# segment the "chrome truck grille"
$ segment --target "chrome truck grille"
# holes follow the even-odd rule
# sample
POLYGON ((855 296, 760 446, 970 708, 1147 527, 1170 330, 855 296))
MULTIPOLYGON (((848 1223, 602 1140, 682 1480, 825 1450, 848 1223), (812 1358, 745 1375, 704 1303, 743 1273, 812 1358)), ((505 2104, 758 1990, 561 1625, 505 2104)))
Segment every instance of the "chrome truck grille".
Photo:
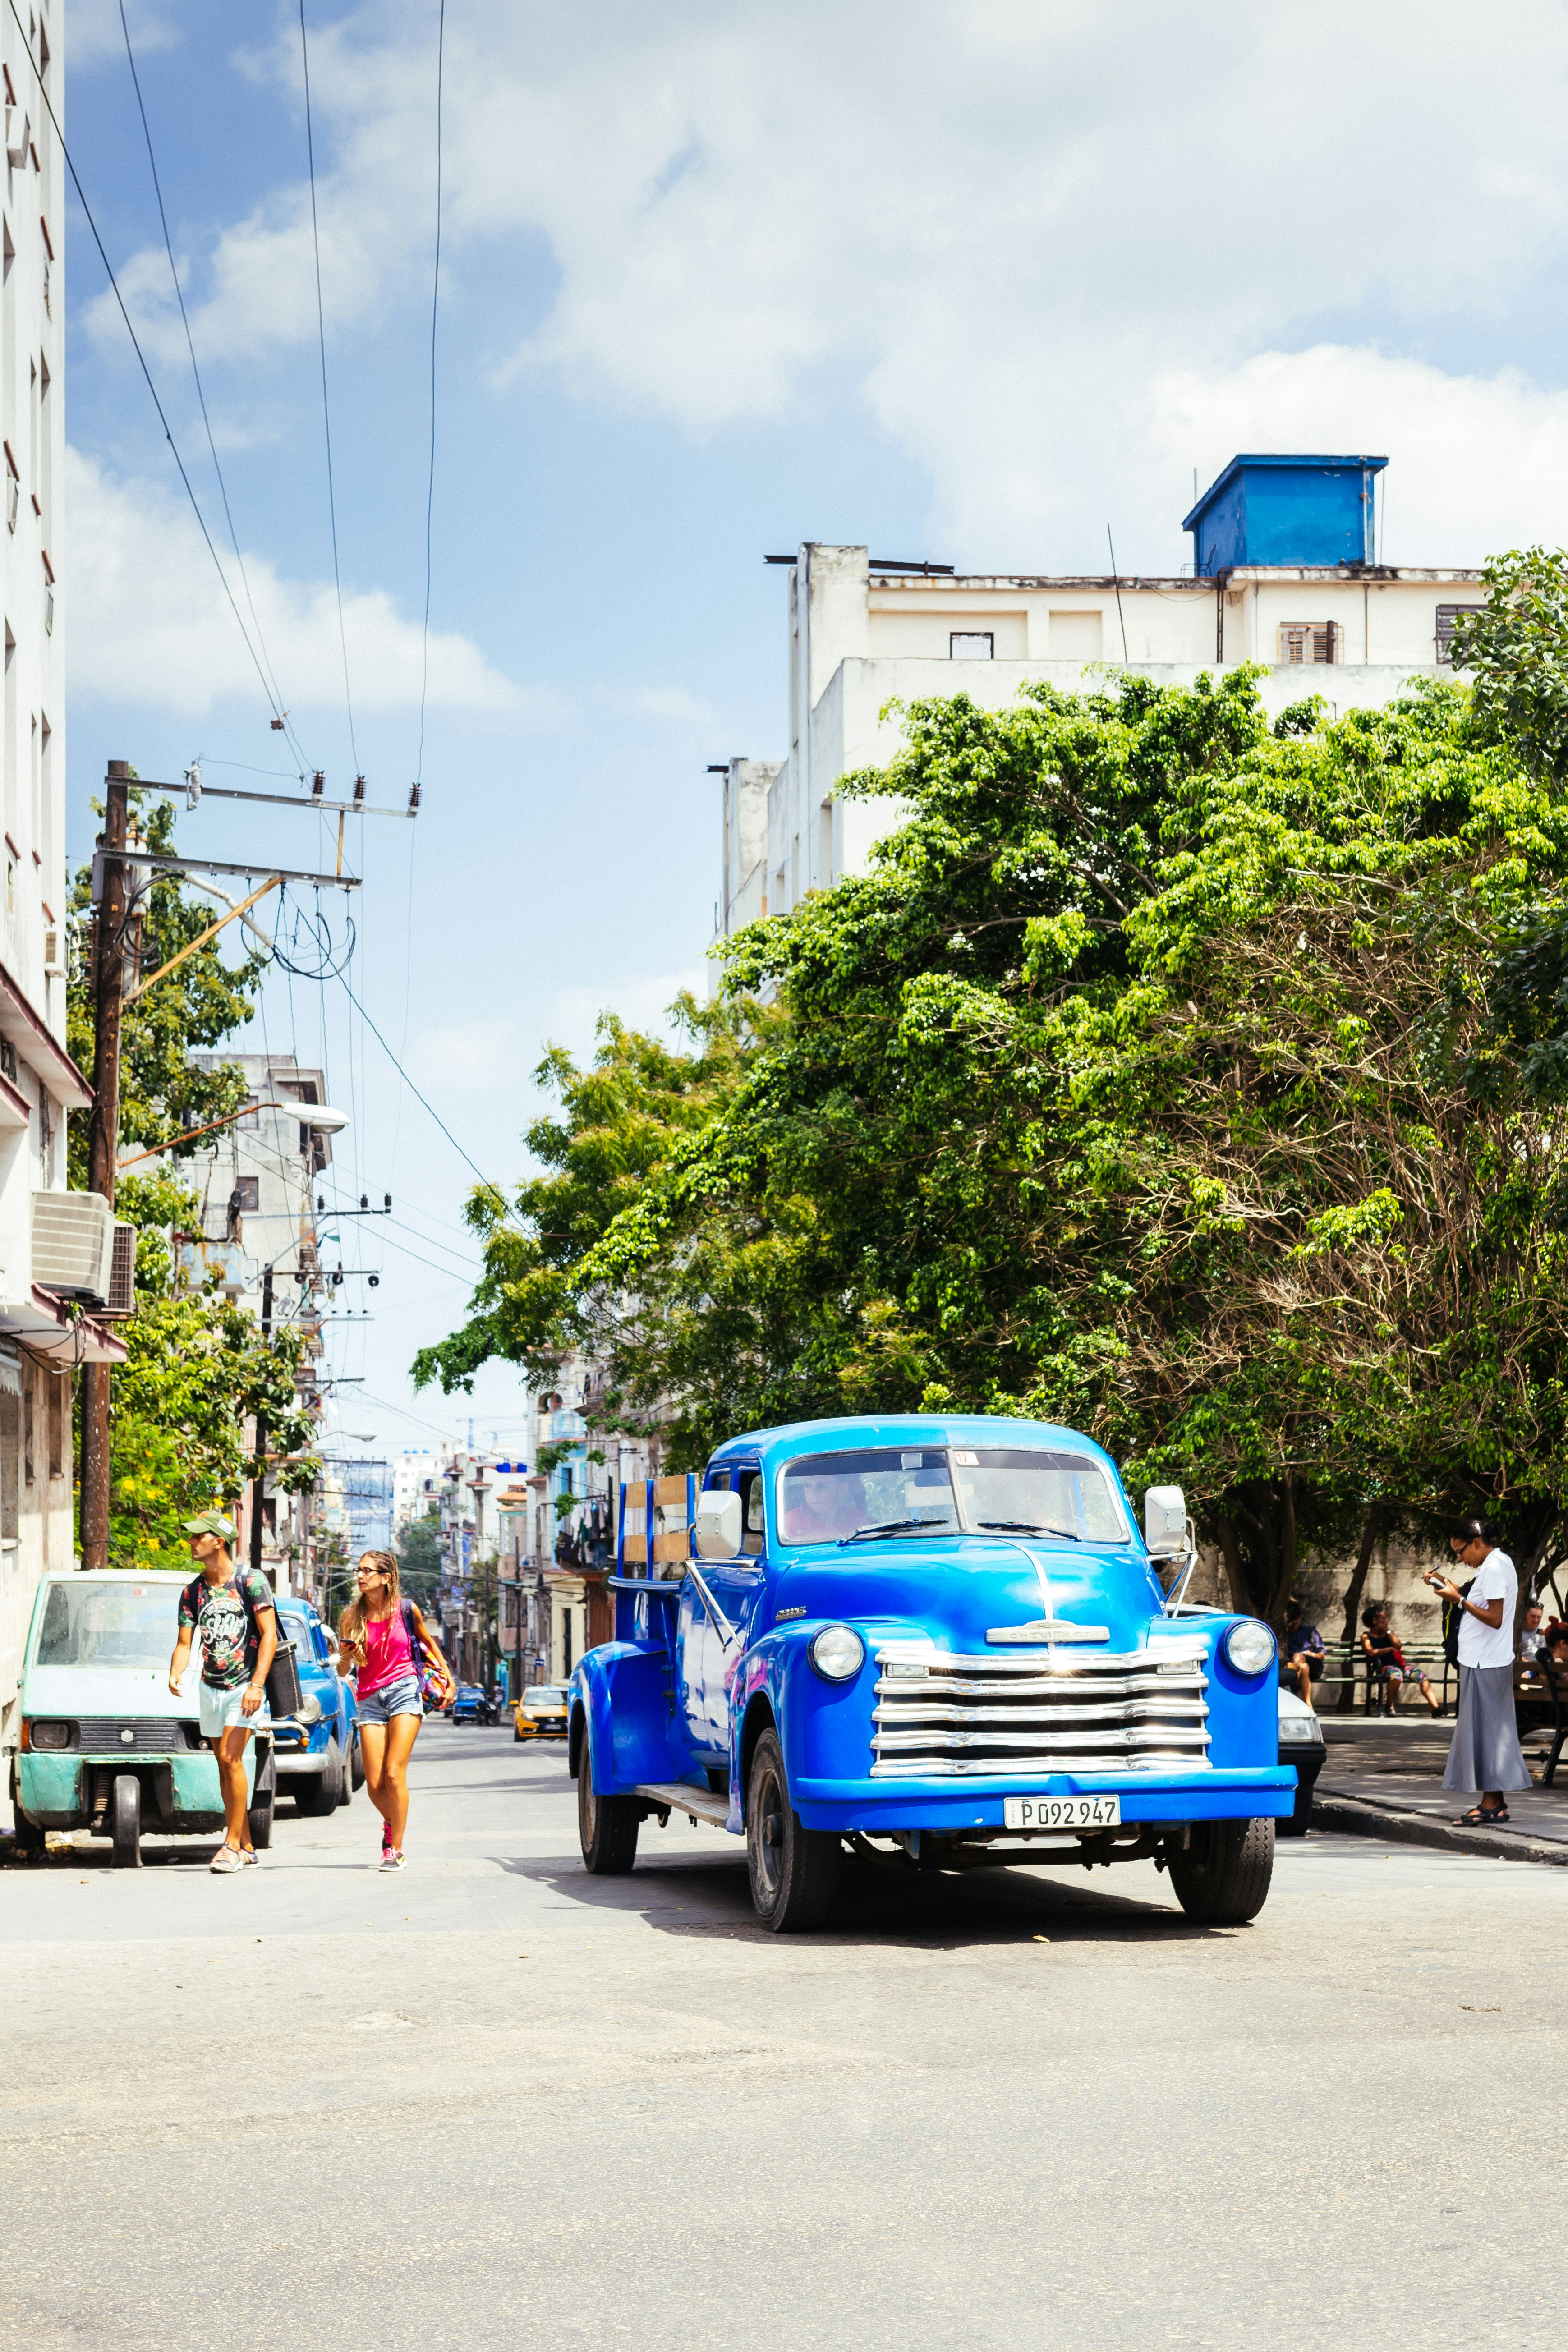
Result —
POLYGON ((1207 1765, 1206 1653, 1199 1646, 1173 1642, 1127 1654, 1060 1650, 1024 1655, 958 1655, 910 1645, 891 1645, 878 1652, 872 1777, 1005 1777, 1036 1780, 1051 1771, 1166 1771, 1207 1765))

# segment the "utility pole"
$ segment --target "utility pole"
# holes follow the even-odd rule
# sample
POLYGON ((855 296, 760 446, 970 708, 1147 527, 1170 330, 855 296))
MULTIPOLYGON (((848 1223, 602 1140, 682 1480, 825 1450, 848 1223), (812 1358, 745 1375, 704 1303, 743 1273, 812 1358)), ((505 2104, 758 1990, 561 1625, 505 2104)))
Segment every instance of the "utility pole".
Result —
MULTIPOLYGON (((113 1205, 116 1183, 121 1047, 128 894, 124 861, 128 825, 129 763, 121 760, 107 763, 105 825, 99 841, 104 852, 102 887, 95 928, 92 980, 95 1010, 94 1098, 89 1128, 89 1187, 113 1205)), ((93 1571, 107 1568, 110 1492, 110 1366, 89 1363, 82 1370, 83 1391, 81 1526, 83 1568, 93 1571)))
MULTIPOLYGON (((257 1572, 262 1572, 263 1498, 265 1490, 268 1425, 264 1411, 258 1406, 255 1419, 255 1447, 259 1467, 252 1486, 249 1543, 250 1567, 257 1572)), ((269 1263, 263 1271, 261 1331, 264 1344, 270 1342, 273 1303, 273 1267, 269 1263)))

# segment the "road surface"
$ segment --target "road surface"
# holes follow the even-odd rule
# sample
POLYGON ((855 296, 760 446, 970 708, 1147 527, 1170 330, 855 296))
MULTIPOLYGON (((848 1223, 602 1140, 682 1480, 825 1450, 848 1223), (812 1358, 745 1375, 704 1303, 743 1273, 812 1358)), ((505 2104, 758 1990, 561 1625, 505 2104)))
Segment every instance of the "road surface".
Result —
POLYGON ((634 2352, 920 2352, 1247 2347, 1289 2340, 1370 2347, 1431 2334, 1447 2346, 1546 2346, 1560 2335, 1550 2223, 1567 2137, 1556 2056, 1568 1946, 1568 1872, 1329 1838, 1281 1843, 1272 1900, 1251 1928, 1194 1929, 1152 1866, 931 1879, 857 1867, 832 1931, 779 1939, 754 1927, 739 1845, 709 1830, 647 1828, 633 1875, 593 1881, 579 1867, 572 1788, 561 1752, 432 1721, 419 1739, 406 1874, 376 1872, 379 1824, 363 1796, 325 1822, 279 1804, 272 1852, 241 1878, 211 1877, 192 1843, 132 1874, 93 1852, 0 1876, 5 2216, 0 2340, 38 2352, 402 2352, 402 2347, 634 2347, 634 2352))

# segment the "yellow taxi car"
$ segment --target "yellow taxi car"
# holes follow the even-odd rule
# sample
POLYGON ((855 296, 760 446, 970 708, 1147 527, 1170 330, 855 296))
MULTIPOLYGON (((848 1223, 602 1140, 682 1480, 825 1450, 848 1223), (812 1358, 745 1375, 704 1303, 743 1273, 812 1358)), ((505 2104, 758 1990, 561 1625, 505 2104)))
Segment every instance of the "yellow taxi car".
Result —
POLYGON ((514 1709, 514 1742, 541 1738, 565 1738, 568 1727, 568 1701, 565 1688, 558 1685, 531 1685, 525 1688, 514 1709))

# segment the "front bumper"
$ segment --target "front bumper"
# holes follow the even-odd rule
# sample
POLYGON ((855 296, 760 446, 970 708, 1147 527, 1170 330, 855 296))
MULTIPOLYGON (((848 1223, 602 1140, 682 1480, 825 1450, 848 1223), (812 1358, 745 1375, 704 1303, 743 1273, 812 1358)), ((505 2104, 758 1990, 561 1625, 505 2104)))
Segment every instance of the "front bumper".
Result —
POLYGON ((992 1782, 974 1780, 957 1789, 950 1782, 827 1780, 807 1777, 791 1782, 791 1798, 804 1827, 810 1830, 875 1834, 907 1829, 955 1832, 977 1827, 1003 1828, 1006 1797, 1117 1793, 1124 1822, 1184 1823, 1205 1821, 1290 1816, 1296 1801, 1296 1774, 1293 1766, 1269 1766, 1167 1772, 1047 1773, 1026 1783, 1016 1777, 992 1782))
MULTIPOLYGON (((216 1759, 210 1750, 200 1753, 176 1752, 168 1756, 83 1755, 70 1752, 23 1752, 16 1758, 17 1794, 23 1811, 37 1827, 60 1830, 87 1826, 90 1821, 94 1769, 134 1773, 143 1787, 143 1827, 185 1833, 198 1832, 223 1823, 224 1811, 216 1759)), ((254 1786, 254 1743, 246 1743, 247 1786, 254 1786)))
POLYGON ((515 1727, 518 1737, 523 1739, 551 1738, 565 1739, 569 1726, 563 1714, 560 1718, 516 1722, 515 1727))

